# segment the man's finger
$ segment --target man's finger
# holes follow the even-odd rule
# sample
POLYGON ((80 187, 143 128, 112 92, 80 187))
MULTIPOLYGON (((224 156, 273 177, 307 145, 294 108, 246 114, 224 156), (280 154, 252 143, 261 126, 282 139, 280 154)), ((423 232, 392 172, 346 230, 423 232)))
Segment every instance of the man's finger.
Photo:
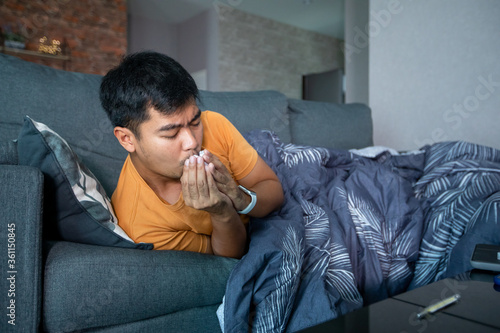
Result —
POLYGON ((219 183, 226 184, 229 180, 228 176, 218 170, 212 162, 209 166, 212 165, 212 174, 214 178, 215 181, 219 183))
POLYGON ((200 197, 208 199, 209 197, 209 190, 207 184, 207 178, 204 160, 201 156, 196 159, 196 176, 197 192, 199 196, 200 197))
POLYGON ((190 157, 185 165, 185 167, 184 171, 187 175, 186 180, 187 194, 189 198, 193 200, 197 200, 199 196, 197 182, 197 177, 196 160, 194 157, 190 157))
POLYGON ((227 170, 227 168, 225 166, 216 155, 213 155, 210 151, 206 150, 203 156, 204 161, 208 163, 206 164, 213 163, 216 169, 222 173, 229 173, 227 170))
POLYGON ((225 201, 227 203, 231 204, 229 198, 219 190, 216 183, 209 170, 210 169, 207 165, 207 186, 210 193, 210 196, 212 200, 216 203, 213 207, 215 209, 214 212, 220 212, 220 209, 223 209, 224 205, 220 205, 225 201))

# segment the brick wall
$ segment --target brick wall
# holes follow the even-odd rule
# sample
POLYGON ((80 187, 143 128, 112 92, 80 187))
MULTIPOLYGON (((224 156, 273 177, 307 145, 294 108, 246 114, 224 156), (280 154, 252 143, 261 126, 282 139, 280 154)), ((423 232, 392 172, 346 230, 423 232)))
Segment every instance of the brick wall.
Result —
MULTIPOLYGON (((66 65, 66 69, 78 72, 104 74, 118 63, 127 50, 127 9, 126 0, 80 0, 76 1, 66 0, 0 0, 0 27, 5 28, 8 24, 13 31, 17 31, 27 37, 27 50, 38 50, 39 39, 45 36, 49 39, 66 40, 69 48, 70 60, 66 65)), ((23 59, 62 69, 65 63, 58 59, 50 59, 27 55, 18 55, 23 59)))

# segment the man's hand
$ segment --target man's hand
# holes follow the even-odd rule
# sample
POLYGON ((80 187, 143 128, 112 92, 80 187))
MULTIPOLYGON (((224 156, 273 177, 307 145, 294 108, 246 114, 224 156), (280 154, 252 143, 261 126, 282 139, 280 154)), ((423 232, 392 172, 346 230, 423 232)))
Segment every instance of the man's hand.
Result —
POLYGON ((208 249, 208 252, 218 255, 237 258, 241 258, 244 253, 246 242, 246 230, 229 197, 218 189, 212 173, 210 170, 214 170, 213 164, 206 166, 202 157, 192 157, 186 161, 181 179, 182 191, 186 205, 199 210, 207 211, 210 215, 213 229, 208 249))
POLYGON ((250 197, 242 192, 239 188, 237 183, 235 182, 230 173, 225 166, 217 157, 206 150, 203 156, 204 161, 208 164, 208 169, 213 176, 216 185, 220 192, 224 193, 231 200, 232 204, 237 211, 240 211, 246 208, 250 202, 250 197))
POLYGON ((227 210, 232 208, 232 203, 228 196, 219 190, 211 173, 208 172, 208 168, 205 164, 202 157, 196 157, 194 156, 186 160, 183 174, 181 178, 182 190, 185 203, 189 206, 199 210, 203 210, 216 215, 224 214, 227 210))

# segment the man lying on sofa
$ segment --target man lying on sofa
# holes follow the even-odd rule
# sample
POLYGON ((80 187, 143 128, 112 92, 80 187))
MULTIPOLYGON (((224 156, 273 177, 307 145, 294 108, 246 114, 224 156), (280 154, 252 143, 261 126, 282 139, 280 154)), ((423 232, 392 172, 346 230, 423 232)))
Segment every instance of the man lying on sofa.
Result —
POLYGON ((114 127, 114 133, 119 142, 129 153, 124 163, 116 189, 112 196, 112 203, 120 225, 134 241, 153 243, 155 249, 186 250, 239 258, 244 254, 247 238, 245 225, 249 216, 262 217, 279 208, 283 201, 283 190, 278 177, 229 121, 221 115, 210 111, 201 112, 196 103, 198 89, 190 74, 176 61, 165 55, 153 52, 142 52, 127 56, 117 68, 111 70, 102 80, 100 94, 101 102, 114 127))

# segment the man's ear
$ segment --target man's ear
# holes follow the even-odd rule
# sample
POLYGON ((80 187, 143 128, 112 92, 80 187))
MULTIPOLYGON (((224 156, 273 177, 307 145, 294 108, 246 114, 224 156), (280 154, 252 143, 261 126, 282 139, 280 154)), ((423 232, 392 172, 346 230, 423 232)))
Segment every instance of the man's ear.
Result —
POLYGON ((132 153, 136 150, 135 143, 136 141, 135 136, 132 131, 131 132, 128 128, 122 127, 118 127, 118 126, 114 128, 114 134, 116 138, 117 138, 119 142, 124 148, 126 150, 130 153, 132 153))

